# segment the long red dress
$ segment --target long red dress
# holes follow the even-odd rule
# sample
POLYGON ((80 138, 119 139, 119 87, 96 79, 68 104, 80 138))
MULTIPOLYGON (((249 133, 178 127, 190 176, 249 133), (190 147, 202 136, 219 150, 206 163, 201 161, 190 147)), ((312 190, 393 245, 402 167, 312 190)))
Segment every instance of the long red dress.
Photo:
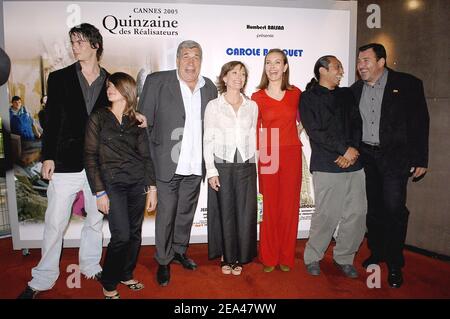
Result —
POLYGON ((260 225, 260 249, 259 253, 260 261, 266 266, 286 265, 292 267, 294 266, 295 253, 299 216, 301 177, 301 143, 298 137, 296 122, 298 108, 301 92, 299 88, 295 87, 291 90, 286 90, 283 98, 279 101, 268 96, 265 90, 259 90, 252 95, 252 99, 258 104, 259 112, 257 128, 258 132, 258 141, 259 157, 258 168, 259 190, 263 195, 263 220, 260 225))

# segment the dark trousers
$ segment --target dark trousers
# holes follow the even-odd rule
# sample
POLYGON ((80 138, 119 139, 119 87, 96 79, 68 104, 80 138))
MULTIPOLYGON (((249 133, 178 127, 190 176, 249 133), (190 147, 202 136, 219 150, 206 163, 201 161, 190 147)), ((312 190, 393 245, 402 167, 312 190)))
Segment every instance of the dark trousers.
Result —
POLYGON ((160 265, 168 265, 172 260, 175 253, 184 254, 188 248, 193 220, 200 192, 200 188, 201 176, 193 175, 186 176, 175 174, 170 182, 164 182, 157 179, 158 199, 158 205, 155 223, 155 243, 156 247, 155 258, 160 265))
POLYGON ((407 185, 408 179, 408 172, 398 173, 386 172, 383 168, 383 160, 382 151, 367 146, 363 144, 361 148, 361 158, 363 162, 366 176, 366 188, 368 205, 367 220, 366 219, 367 230, 368 246, 374 256, 381 260, 385 261, 390 269, 398 269, 404 267, 404 261, 403 250, 406 236, 409 212, 406 206, 407 185))
POLYGON ((108 216, 109 226, 111 234, 111 239, 108 246, 104 262, 101 282, 104 288, 109 291, 115 290, 117 285, 121 281, 125 281, 133 279, 133 272, 136 266, 138 256, 142 239, 141 235, 145 204, 146 200, 145 188, 143 184, 137 185, 115 184, 106 186, 106 190, 110 201, 110 208, 108 216))
POLYGON ((220 188, 217 192, 208 185, 208 254, 210 259, 216 258, 223 255, 224 261, 228 263, 233 263, 237 262, 243 264, 251 262, 257 255, 257 206, 256 165, 253 158, 244 163, 241 158, 239 161, 236 156, 233 164, 216 157, 215 160, 215 165, 219 173, 220 188))

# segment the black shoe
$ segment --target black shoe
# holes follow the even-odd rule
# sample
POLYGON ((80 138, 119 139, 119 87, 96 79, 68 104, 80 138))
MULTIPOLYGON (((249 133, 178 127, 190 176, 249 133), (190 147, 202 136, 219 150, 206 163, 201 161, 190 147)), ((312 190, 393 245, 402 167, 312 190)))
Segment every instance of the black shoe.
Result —
POLYGON ((334 263, 342 272, 346 277, 351 278, 358 278, 359 275, 357 271, 353 265, 351 264, 340 264, 335 261, 334 262, 334 263))
POLYGON ((102 271, 100 271, 94 275, 94 279, 98 281, 100 281, 102 277, 102 271))
POLYGON ((390 287, 395 288, 400 288, 403 283, 403 278, 401 269, 390 269, 389 271, 388 278, 388 282, 390 287))
POLYGON ((175 255, 173 261, 182 265, 185 269, 194 270, 197 268, 197 264, 191 259, 188 258, 185 254, 181 254, 175 253, 175 255))
POLYGON ((319 276, 321 272, 320 267, 319 261, 314 261, 306 265, 307 272, 311 275, 314 276, 319 276))
POLYGON ((169 284, 170 278, 170 265, 159 265, 157 272, 157 281, 160 286, 166 286, 169 284))
POLYGON ((365 268, 372 264, 376 264, 378 265, 381 261, 382 263, 382 259, 372 254, 367 258, 367 259, 363 261, 362 266, 365 268))
POLYGON ((25 289, 17 298, 18 299, 35 299, 37 294, 40 292, 37 290, 35 290, 27 285, 25 289))

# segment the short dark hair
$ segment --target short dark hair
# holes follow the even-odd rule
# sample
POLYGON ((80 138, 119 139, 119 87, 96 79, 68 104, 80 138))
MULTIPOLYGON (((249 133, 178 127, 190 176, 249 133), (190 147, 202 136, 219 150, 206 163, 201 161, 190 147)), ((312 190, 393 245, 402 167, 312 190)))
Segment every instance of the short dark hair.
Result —
POLYGON ((320 68, 322 67, 326 69, 327 70, 329 70, 329 65, 331 62, 331 58, 333 58, 338 59, 333 55, 326 55, 321 57, 315 62, 314 69, 313 69, 315 77, 311 79, 311 80, 306 86, 305 90, 309 90, 310 89, 315 85, 319 83, 320 79, 320 68))
POLYGON ((97 48, 96 56, 98 61, 99 61, 102 55, 103 51, 103 39, 101 34, 99 30, 94 26, 90 24, 86 23, 82 23, 82 24, 72 27, 69 32, 69 36, 78 35, 90 42, 91 48, 95 49, 97 48))
POLYGON ((245 88, 247 83, 248 75, 248 71, 246 67, 243 62, 239 61, 230 61, 222 66, 220 74, 217 78, 217 82, 216 83, 219 93, 224 93, 228 90, 227 89, 226 85, 223 79, 234 67, 239 66, 243 69, 246 75, 245 78, 244 84, 240 91, 244 96, 245 94, 245 88))
POLYGON ((385 61, 385 66, 387 66, 387 56, 385 48, 382 44, 376 43, 370 43, 359 47, 358 52, 362 52, 372 48, 375 53, 377 61, 384 57, 385 61))
POLYGON ((11 101, 12 103, 16 101, 20 100, 22 99, 18 96, 13 96, 11 101))

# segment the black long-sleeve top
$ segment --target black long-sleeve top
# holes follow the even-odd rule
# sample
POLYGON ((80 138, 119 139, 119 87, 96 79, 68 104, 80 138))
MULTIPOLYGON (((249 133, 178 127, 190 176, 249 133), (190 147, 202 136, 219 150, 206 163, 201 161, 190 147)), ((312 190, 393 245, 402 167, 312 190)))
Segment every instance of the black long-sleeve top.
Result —
POLYGON ((309 137, 312 151, 311 156, 310 171, 332 172, 333 173, 357 171, 363 167, 358 159, 355 164, 345 169, 340 168, 334 161, 341 155, 344 155, 350 145, 358 150, 362 135, 362 120, 354 97, 349 88, 338 88, 331 90, 317 84, 303 93, 299 108, 302 123, 309 137))
POLYGON ((85 138, 85 155, 84 159, 88 180, 93 193, 105 190, 105 184, 113 184, 117 183, 126 184, 144 184, 145 186, 156 185, 155 178, 154 168, 149 149, 149 143, 146 129, 137 127, 138 122, 131 120, 126 114, 122 118, 122 123, 120 124, 116 117, 108 108, 95 110, 90 116, 86 127, 85 138))

